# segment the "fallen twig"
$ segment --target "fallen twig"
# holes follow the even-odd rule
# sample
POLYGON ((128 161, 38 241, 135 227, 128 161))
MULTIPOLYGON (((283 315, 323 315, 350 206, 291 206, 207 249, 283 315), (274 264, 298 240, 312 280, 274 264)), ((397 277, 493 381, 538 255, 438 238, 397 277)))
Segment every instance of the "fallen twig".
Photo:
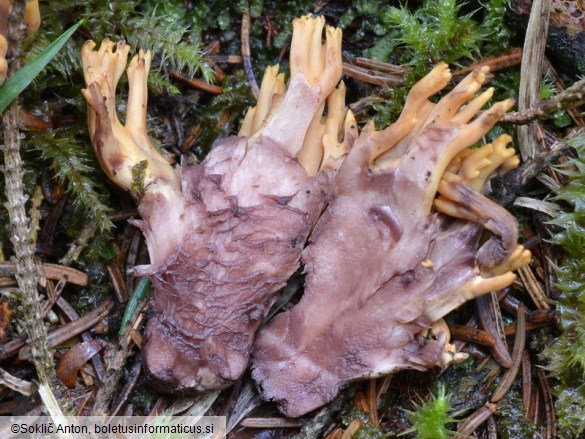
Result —
POLYGON ((180 72, 171 72, 171 76, 185 83, 191 87, 197 89, 205 91, 212 94, 220 94, 224 91, 221 87, 211 84, 210 84, 205 81, 195 78, 191 78, 180 72))
MULTIPOLYGON (((55 347, 89 329, 109 314, 114 305, 113 301, 109 300, 105 301, 89 313, 78 319, 60 327, 50 332, 47 339, 48 343, 51 348, 55 347)), ((29 360, 32 358, 31 347, 27 346, 21 349, 19 353, 19 359, 24 360, 29 360)), ((6 358, 3 353, 0 356, 0 360, 6 358)))
POLYGON ((25 381, 8 373, 4 369, 0 368, 0 384, 9 388, 17 392, 26 396, 31 396, 36 390, 36 389, 32 382, 25 381))
POLYGON ((521 268, 518 272, 522 281, 533 301, 539 310, 540 309, 548 310, 551 308, 548 302, 548 298, 545 293, 540 283, 536 278, 530 267, 526 266, 521 268))
MULTIPOLYGON (((551 2, 546 0, 535 0, 532 4, 526 35, 522 57, 520 86, 518 102, 518 107, 521 112, 532 107, 539 101, 540 93, 540 86, 542 75, 544 54, 550 13, 551 2)), ((520 153, 523 160, 531 159, 538 153, 536 125, 531 124, 518 127, 517 133, 520 153)))
MULTIPOLYGON (((56 280, 64 279, 69 283, 81 286, 87 286, 89 281, 87 274, 69 267, 55 264, 45 263, 41 265, 41 267, 47 279, 56 280)), ((17 273, 17 263, 11 261, 9 262, 5 261, 0 263, 0 276, 15 276, 17 273)), ((35 267, 35 273, 38 273, 36 266, 35 267)))
MULTIPOLYGON (((53 362, 53 355, 48 342, 47 331, 42 316, 42 301, 37 289, 39 274, 34 258, 35 246, 31 239, 30 221, 26 214, 25 205, 27 198, 24 194, 23 176, 24 176, 23 164, 20 154, 19 106, 15 101, 3 116, 3 130, 4 140, 3 153, 7 203, 6 204, 10 220, 9 228, 15 256, 17 261, 15 274, 22 297, 22 323, 31 340, 32 357, 41 386, 46 390, 41 396, 46 405, 49 400, 55 400, 51 388, 57 382, 53 362)), ((9 70, 12 74, 20 68, 20 45, 23 35, 24 14, 26 2, 22 0, 14 0, 8 18, 8 32, 7 39, 11 48, 14 58, 10 64, 9 70)), ((59 415, 59 409, 55 412, 51 411, 51 415, 59 415)))
POLYGON ((285 418, 269 418, 251 417, 243 420, 240 424, 240 426, 250 428, 263 428, 267 429, 286 428, 300 428, 303 424, 303 420, 297 420, 285 418))
POLYGON ((250 47, 250 34, 251 20, 248 12, 244 12, 242 17, 241 34, 241 51, 244 69, 252 92, 256 100, 259 98, 259 87, 252 67, 250 47))
POLYGON ((98 223, 92 222, 85 225, 76 241, 72 244, 64 257, 60 259, 60 263, 66 266, 70 265, 74 262, 78 260, 82 252, 96 233, 98 228, 98 223))
POLYGON ((404 79, 403 74, 388 73, 365 68, 344 62, 343 65, 343 74, 344 74, 360 81, 375 85, 385 86, 398 87, 404 84, 404 79))
POLYGON ((505 69, 513 66, 520 65, 522 57, 522 48, 513 48, 511 52, 508 54, 486 58, 470 65, 453 71, 453 76, 460 76, 468 74, 476 68, 486 66, 490 67, 490 72, 493 72, 505 69))
POLYGON ((526 124, 535 120, 541 119, 545 119, 552 113, 561 110, 571 109, 579 106, 585 104, 585 79, 582 79, 565 90, 559 93, 553 97, 545 101, 541 101, 530 107, 519 111, 506 114, 500 119, 500 123, 517 124, 526 124))
POLYGON ((493 403, 487 403, 467 418, 459 427, 457 431, 459 434, 455 436, 459 438, 468 437, 481 425, 496 412, 497 405, 493 403))
POLYGON ((495 346, 495 339, 489 332, 476 328, 468 326, 458 325, 449 325, 449 330, 453 338, 468 342, 469 342, 492 348, 495 346))

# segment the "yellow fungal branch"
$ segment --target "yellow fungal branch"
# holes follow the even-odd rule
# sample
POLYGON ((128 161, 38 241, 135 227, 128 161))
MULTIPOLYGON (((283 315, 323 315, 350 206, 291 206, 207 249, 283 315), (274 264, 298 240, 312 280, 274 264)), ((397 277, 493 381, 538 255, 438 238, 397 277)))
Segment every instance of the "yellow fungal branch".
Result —
POLYGON ((351 111, 347 111, 345 105, 346 88, 343 82, 339 83, 342 68, 341 57, 341 29, 325 27, 325 18, 308 15, 293 21, 293 34, 290 59, 291 69, 291 77, 288 86, 285 86, 284 75, 280 73, 278 65, 267 68, 262 81, 257 105, 247 112, 239 134, 254 140, 262 136, 274 138, 296 157, 309 176, 314 176, 323 169, 333 169, 337 167, 341 158, 348 152, 351 145, 358 135, 357 124, 351 111), (324 27, 326 43, 322 45, 322 37, 324 27), (297 107, 300 111, 298 115, 294 115, 297 107), (303 100, 302 105, 296 104, 298 100, 303 100))
MULTIPOLYGON (((10 0, 0 0, 0 85, 2 85, 6 78, 8 66, 7 64, 6 57, 8 50, 8 43, 6 39, 8 23, 8 16, 12 6, 10 0)), ((27 34, 30 35, 34 33, 39 29, 41 20, 38 0, 32 0, 27 2, 24 17, 24 21, 27 26, 27 34)))
POLYGON ((122 188, 129 190, 134 182, 132 170, 146 161, 143 184, 145 190, 154 183, 165 183, 176 189, 180 188, 179 179, 172 167, 153 146, 148 136, 146 124, 147 100, 147 78, 151 60, 150 52, 139 51, 132 59, 127 70, 129 89, 126 120, 126 125, 121 125, 116 110, 116 88, 119 80, 125 69, 130 47, 123 42, 116 44, 106 39, 98 50, 94 50, 96 46, 93 41, 85 42, 81 52, 84 76, 87 88, 81 91, 88 104, 88 123, 91 140, 100 163, 110 179, 122 188))

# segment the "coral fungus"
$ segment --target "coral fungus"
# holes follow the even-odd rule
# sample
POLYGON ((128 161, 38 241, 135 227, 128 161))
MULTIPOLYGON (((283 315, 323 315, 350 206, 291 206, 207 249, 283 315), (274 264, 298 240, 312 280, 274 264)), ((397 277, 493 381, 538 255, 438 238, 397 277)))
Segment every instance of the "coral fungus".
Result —
POLYGON ((517 244, 518 233, 515 218, 479 192, 490 175, 498 171, 505 172, 518 164, 513 150, 505 146, 512 140, 507 136, 499 137, 494 143, 471 151, 468 147, 479 141, 513 103, 510 99, 497 103, 485 112, 476 115, 493 94, 491 89, 474 97, 484 81, 488 68, 478 68, 435 105, 428 99, 447 85, 451 76, 446 64, 441 63, 414 86, 398 121, 383 131, 375 131, 372 122, 365 127, 338 172, 328 207, 319 221, 303 254, 306 274, 305 293, 301 301, 290 310, 279 315, 259 332, 253 356, 253 376, 260 386, 264 398, 276 401, 287 416, 300 416, 332 400, 342 386, 353 380, 376 377, 404 368, 423 370, 452 361, 457 355, 449 342, 449 331, 441 318, 464 302, 487 292, 508 286, 515 279, 512 270, 529 263, 530 253, 517 244), (484 228, 494 233, 483 245, 480 240, 484 228))
POLYGON ((151 259, 150 265, 135 268, 136 275, 151 275, 154 288, 152 303, 155 313, 147 325, 143 352, 145 368, 162 390, 201 391, 226 387, 239 378, 246 369, 255 332, 264 319, 274 295, 298 267, 304 243, 325 205, 338 164, 357 134, 355 120, 344 108, 344 86, 336 87, 341 75, 341 30, 330 28, 325 29, 326 43, 322 44, 323 18, 305 17, 295 20, 291 50, 291 77, 286 87, 277 67, 268 68, 263 82, 257 106, 247 114, 239 136, 220 140, 201 164, 184 163, 175 169, 154 149, 146 133, 147 76, 151 53, 139 51, 128 66, 129 96, 125 126, 118 121, 115 106, 115 89, 126 65, 129 47, 122 42, 116 45, 106 40, 97 51, 93 42, 87 42, 81 51, 87 88, 82 92, 88 103, 89 129, 94 148, 102 166, 112 181, 132 192, 140 200, 139 211, 143 219, 135 223, 145 234, 151 259))

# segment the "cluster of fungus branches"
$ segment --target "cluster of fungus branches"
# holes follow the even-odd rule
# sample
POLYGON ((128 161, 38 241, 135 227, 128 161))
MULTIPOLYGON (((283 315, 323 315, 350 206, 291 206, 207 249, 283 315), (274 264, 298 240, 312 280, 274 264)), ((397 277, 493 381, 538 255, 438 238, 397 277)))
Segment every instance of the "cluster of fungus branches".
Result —
POLYGON ((295 20, 290 54, 291 76, 287 85, 276 67, 267 68, 256 107, 247 113, 239 135, 219 140, 203 162, 172 167, 151 145, 146 132, 147 75, 151 54, 140 51, 128 66, 129 94, 125 126, 118 121, 115 108, 115 87, 125 68, 129 47, 105 40, 97 51, 92 41, 82 48, 91 141, 107 176, 138 198, 141 220, 133 222, 144 232, 152 263, 135 269, 135 274, 152 276, 154 317, 147 324, 143 353, 147 372, 163 390, 198 391, 225 388, 243 375, 251 354, 253 375, 266 399, 276 400, 284 414, 297 417, 330 401, 348 381, 382 375, 401 368, 425 369, 458 359, 442 317, 466 301, 510 284, 514 279, 513 270, 528 263, 531 254, 517 244, 518 233, 515 218, 480 193, 489 176, 513 169, 518 162, 506 136, 472 151, 467 147, 479 141, 513 103, 508 99, 477 115, 493 94, 491 89, 475 96, 485 79, 486 69, 477 69, 435 105, 428 99, 445 87, 451 78, 446 64, 440 64, 413 87, 399 120, 381 132, 368 123, 359 136, 353 115, 345 110, 345 89, 341 77, 341 31, 327 26, 323 44, 324 19, 309 16, 295 20), (260 328, 277 292, 303 261, 306 277, 305 294, 298 304, 260 328), (492 239, 480 241, 484 228, 492 232, 492 239))

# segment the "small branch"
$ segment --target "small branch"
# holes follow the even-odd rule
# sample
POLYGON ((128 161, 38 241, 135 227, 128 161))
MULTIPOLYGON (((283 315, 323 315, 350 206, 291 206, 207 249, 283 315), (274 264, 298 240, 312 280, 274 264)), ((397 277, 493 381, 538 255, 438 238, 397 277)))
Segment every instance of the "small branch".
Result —
MULTIPOLYGON (((550 0, 535 0, 532 5, 522 56, 520 86, 518 107, 521 112, 534 106, 539 100, 544 55, 550 11, 550 0)), ((532 158, 538 153, 536 125, 531 123, 530 125, 518 127, 519 148, 523 161, 532 158)))
POLYGON ((459 69, 454 70, 452 73, 454 77, 468 74, 476 68, 486 66, 490 67, 490 73, 518 65, 520 65, 522 57, 522 48, 513 48, 510 53, 503 55, 485 58, 480 61, 459 69))
POLYGON ((403 74, 393 73, 389 73, 382 71, 377 71, 371 68, 365 68, 345 62, 343 64, 343 74, 344 74, 353 78, 370 84, 383 86, 398 87, 404 85, 404 78, 403 74))
POLYGON ((220 94, 224 91, 221 87, 211 84, 199 79, 195 78, 191 78, 184 74, 180 72, 171 72, 171 76, 185 83, 192 88, 197 89, 208 92, 212 94, 220 94))
POLYGON ((540 102, 536 105, 521 111, 505 114, 500 120, 501 123, 516 124, 526 124, 535 120, 547 118, 550 114, 559 110, 565 110, 577 107, 581 105, 585 104, 585 78, 574 84, 570 87, 548 100, 540 102))
MULTIPOLYGON (((32 356, 41 385, 48 386, 57 382, 54 369, 52 352, 47 339, 47 329, 42 318, 42 301, 37 289, 39 277, 39 272, 34 260, 34 244, 31 238, 30 221, 26 214, 25 205, 27 198, 24 194, 24 187, 22 179, 24 174, 23 165, 20 155, 19 107, 16 102, 6 112, 3 117, 3 126, 4 144, 2 148, 4 157, 4 170, 7 202, 6 207, 8 211, 10 220, 9 229, 16 259, 16 276, 22 300, 21 304, 23 324, 31 340, 32 356)), ((20 66, 19 56, 20 52, 20 42, 23 36, 23 20, 26 1, 13 1, 11 13, 9 14, 8 41, 14 58, 10 65, 10 73, 16 71, 20 66)))
POLYGON ((35 386, 30 382, 23 380, 12 375, 0 368, 0 384, 26 396, 31 396, 36 390, 35 386))

